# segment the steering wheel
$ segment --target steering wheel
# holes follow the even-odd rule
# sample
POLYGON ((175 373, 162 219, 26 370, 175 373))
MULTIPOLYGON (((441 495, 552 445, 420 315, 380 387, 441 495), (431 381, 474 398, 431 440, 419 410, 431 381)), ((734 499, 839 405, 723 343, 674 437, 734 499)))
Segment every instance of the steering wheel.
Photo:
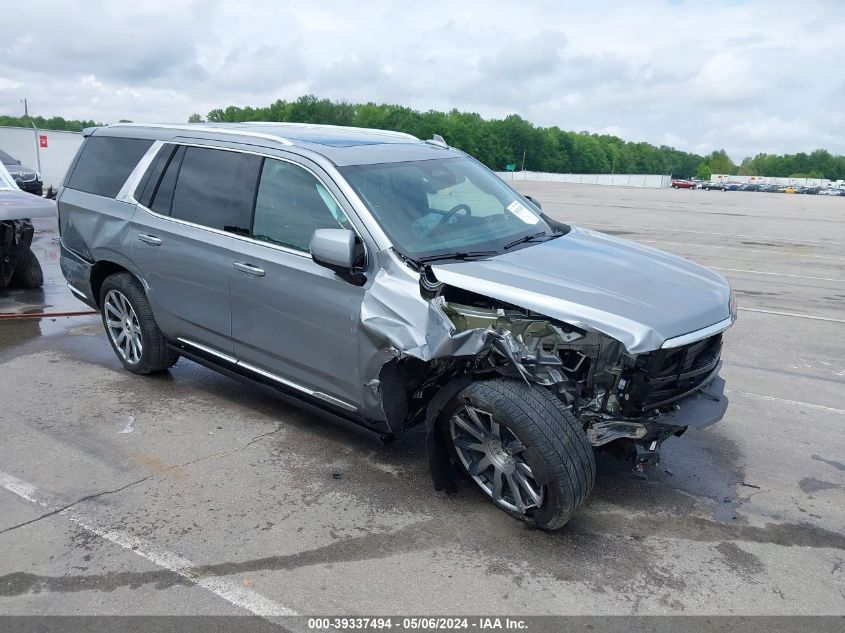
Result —
POLYGON ((465 203, 460 203, 452 208, 444 214, 438 223, 434 228, 438 227, 445 224, 460 211, 466 211, 467 216, 471 216, 472 214, 471 208, 465 203))

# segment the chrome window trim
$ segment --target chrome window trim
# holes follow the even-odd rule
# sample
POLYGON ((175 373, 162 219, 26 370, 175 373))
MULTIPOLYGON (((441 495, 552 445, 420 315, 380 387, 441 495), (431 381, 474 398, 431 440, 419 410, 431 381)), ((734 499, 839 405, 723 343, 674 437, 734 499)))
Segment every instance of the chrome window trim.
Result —
POLYGON ((137 202, 134 197, 134 193, 144 175, 149 168, 151 164, 158 152, 164 144, 164 141, 156 140, 152 144, 148 150, 136 165, 121 188, 116 197, 116 200, 136 204, 137 202))
POLYGON ((709 337, 724 331, 733 325, 735 318, 730 316, 722 321, 702 329, 676 337, 665 340, 661 346, 661 349, 668 349, 680 347, 709 337))
POLYGON ((261 368, 239 360, 235 357, 218 351, 210 347, 198 343, 189 339, 181 338, 176 338, 179 342, 210 354, 242 368, 260 375, 286 386, 294 389, 311 396, 330 403, 350 411, 357 411, 357 407, 350 403, 325 393, 311 389, 261 368))
MULTIPOLYGON (((305 170, 315 178, 325 189, 334 201, 349 223, 352 230, 364 246, 366 259, 368 267, 370 262, 369 250, 366 243, 344 209, 342 205, 323 179, 306 165, 293 160, 258 151, 193 143, 185 143, 177 141, 162 141, 161 145, 168 144, 178 146, 195 147, 248 154, 285 162, 296 166, 305 170)), ((156 217, 186 226, 203 230, 302 257, 311 259, 310 251, 302 251, 289 247, 239 235, 203 225, 160 214, 152 210, 134 199, 130 192, 126 197, 126 201, 135 203, 137 207, 156 217)), ((134 193, 134 188, 129 191, 134 193)), ((134 171, 130 178, 134 175, 134 171)))

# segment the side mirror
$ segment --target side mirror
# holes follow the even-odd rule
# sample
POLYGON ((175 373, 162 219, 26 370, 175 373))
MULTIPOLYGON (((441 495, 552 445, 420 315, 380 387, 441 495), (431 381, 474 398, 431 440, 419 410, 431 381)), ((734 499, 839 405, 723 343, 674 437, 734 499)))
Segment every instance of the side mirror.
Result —
POLYGON ((528 195, 524 195, 524 197, 534 204, 538 209, 542 210, 542 206, 540 202, 534 198, 528 195))
POLYGON ((310 250, 312 258, 316 263, 332 270, 342 276, 348 276, 353 273, 353 269, 355 262, 355 234, 351 230, 343 229, 317 229, 312 236, 310 243, 310 250))

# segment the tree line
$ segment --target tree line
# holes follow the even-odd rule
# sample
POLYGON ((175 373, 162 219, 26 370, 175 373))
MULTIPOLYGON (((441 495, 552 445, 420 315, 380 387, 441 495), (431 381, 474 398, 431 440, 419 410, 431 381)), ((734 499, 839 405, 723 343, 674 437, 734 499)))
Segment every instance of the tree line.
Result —
MULTIPOLYGON (((727 174, 845 179, 845 157, 820 149, 807 153, 778 155, 761 153, 735 164, 723 149, 703 156, 663 145, 657 146, 643 142, 627 142, 613 135, 567 131, 555 126, 536 126, 515 114, 499 119, 486 119, 475 113, 462 112, 456 109, 446 112, 431 110, 423 112, 399 105, 337 101, 306 95, 292 101, 278 100, 265 107, 237 106, 214 109, 204 118, 199 114, 192 114, 188 122, 230 122, 267 121, 327 124, 384 129, 405 132, 426 140, 438 133, 450 144, 471 154, 492 169, 502 172, 509 164, 515 169, 562 173, 668 174, 680 178, 697 177, 706 180, 714 173, 727 174)), ((75 131, 100 124, 90 121, 68 120, 61 117, 13 117, 0 115, 0 126, 38 127, 44 129, 75 131)))

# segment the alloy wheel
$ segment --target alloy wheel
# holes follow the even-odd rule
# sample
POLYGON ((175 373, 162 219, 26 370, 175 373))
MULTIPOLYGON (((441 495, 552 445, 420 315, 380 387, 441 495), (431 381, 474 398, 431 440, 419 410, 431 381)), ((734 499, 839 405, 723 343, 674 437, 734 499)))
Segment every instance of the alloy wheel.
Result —
POLYGON ((122 358, 132 364, 140 363, 143 347, 140 325, 136 313, 126 296, 117 290, 110 290, 106 295, 104 303, 104 311, 106 328, 115 347, 122 358))
POLYGON ((524 458, 525 446, 509 428, 494 421, 491 413, 469 404, 464 404, 450 417, 450 434, 458 456, 472 478, 496 504, 510 511, 525 514, 527 510, 541 507, 543 502, 543 487, 535 481, 533 471, 524 458))

